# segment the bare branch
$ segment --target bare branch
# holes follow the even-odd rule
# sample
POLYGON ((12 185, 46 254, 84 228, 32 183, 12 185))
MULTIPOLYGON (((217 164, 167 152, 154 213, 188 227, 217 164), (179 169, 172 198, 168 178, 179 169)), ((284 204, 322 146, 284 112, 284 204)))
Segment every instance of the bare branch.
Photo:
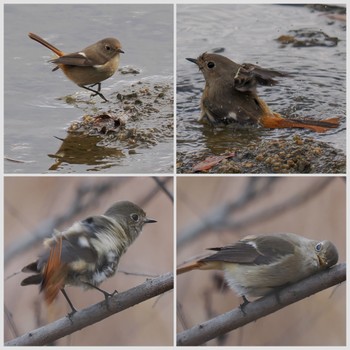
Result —
POLYGON ((313 198, 323 190, 335 179, 332 177, 327 177, 310 186, 308 189, 298 192, 293 196, 275 205, 265 208, 259 212, 240 220, 229 218, 229 214, 232 217, 237 211, 242 209, 253 201, 264 195, 276 183, 269 178, 265 178, 263 183, 257 180, 250 179, 241 196, 236 200, 231 201, 205 214, 202 218, 179 234, 178 243, 179 248, 201 235, 207 233, 212 230, 225 229, 241 229, 244 227, 264 221, 291 209, 313 198), (267 180, 271 180, 269 183, 267 180))
POLYGON ((235 211, 243 209, 247 205, 262 195, 266 194, 276 182, 279 178, 256 178, 254 177, 249 179, 240 197, 224 204, 208 213, 206 213, 203 217, 180 234, 177 242, 178 248, 180 248, 189 242, 195 239, 200 235, 220 226, 227 220, 227 216, 234 213, 235 211))
POLYGON ((12 314, 11 313, 5 305, 4 308, 4 314, 6 319, 9 324, 9 328, 10 328, 12 334, 17 337, 19 333, 15 323, 13 320, 12 314))
POLYGON ((171 201, 172 202, 174 201, 173 196, 172 192, 171 192, 167 189, 165 185, 171 178, 165 178, 162 182, 159 177, 153 177, 154 180, 157 184, 163 191, 171 201))
POLYGON ((122 311, 130 307, 161 294, 173 288, 173 273, 167 273, 156 278, 150 279, 138 286, 116 295, 108 299, 108 304, 104 301, 91 306, 75 313, 71 318, 67 317, 62 318, 52 323, 32 331, 8 342, 4 346, 23 346, 46 345, 54 341, 90 325, 98 322, 114 314, 122 311))
POLYGON ((345 281, 346 277, 346 264, 342 263, 337 265, 330 269, 321 272, 280 290, 277 294, 270 294, 246 305, 243 309, 237 308, 178 334, 177 339, 177 345, 181 346, 200 345, 208 341, 233 330, 243 326, 258 319, 274 312, 318 292, 345 281))
MULTIPOLYGON (((163 181, 162 181, 158 179, 157 177, 158 181, 156 181, 157 185, 152 188, 150 188, 149 192, 139 201, 138 205, 139 205, 142 207, 152 200, 160 191, 164 191, 163 187, 159 185, 159 183, 163 185, 163 186, 169 181, 173 179, 170 177, 165 177, 163 181)), ((165 194, 168 196, 168 195, 166 192, 165 194)))
POLYGON ((334 179, 331 177, 327 177, 315 183, 308 188, 304 190, 297 193, 289 198, 269 207, 265 208, 259 212, 255 213, 248 217, 241 220, 231 221, 227 221, 221 225, 222 228, 237 229, 261 222, 269 220, 274 217, 282 214, 282 213, 292 209, 313 198, 317 195, 329 185, 334 179))

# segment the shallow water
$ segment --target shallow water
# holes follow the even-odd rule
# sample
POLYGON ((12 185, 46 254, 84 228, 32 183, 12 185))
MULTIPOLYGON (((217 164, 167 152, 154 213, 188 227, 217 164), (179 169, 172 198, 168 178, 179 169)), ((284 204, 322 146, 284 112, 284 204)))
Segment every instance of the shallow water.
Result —
MULTIPOLYGON (((153 147, 139 147, 136 153, 123 152, 123 157, 113 157, 101 154, 98 162, 63 163, 58 167, 52 167, 54 160, 49 156, 59 150, 62 141, 54 137, 66 139, 68 126, 74 121, 79 120, 83 115, 119 109, 120 105, 116 99, 112 100, 116 92, 124 90, 140 80, 151 82, 157 81, 173 84, 173 5, 96 5, 5 5, 4 61, 5 65, 5 106, 4 110, 5 128, 4 145, 5 157, 22 162, 5 161, 4 169, 6 173, 43 173, 47 172, 72 173, 83 173, 87 171, 117 173, 165 173, 173 172, 173 138, 166 137, 153 147), (118 72, 111 78, 102 83, 102 92, 111 103, 103 103, 99 97, 90 97, 90 93, 69 82, 61 71, 51 72, 52 66, 48 61, 52 56, 50 51, 28 38, 27 32, 33 32, 43 37, 62 50, 68 52, 77 51, 105 37, 115 36, 119 39, 125 52, 121 57, 120 68, 128 66, 139 70, 140 74, 122 74, 118 72), (66 95, 72 95, 72 103, 67 103, 66 95)), ((149 127, 158 127, 160 121, 156 117, 141 122, 149 127)))
POLYGON ((346 104, 346 33, 344 22, 330 20, 322 13, 303 6, 234 4, 230 5, 177 5, 177 150, 183 155, 203 151, 212 154, 219 154, 234 146, 244 147, 252 139, 273 139, 290 138, 296 133, 302 136, 312 137, 319 141, 326 142, 336 148, 345 152, 346 146, 346 132, 345 128, 346 104), (204 52, 218 50, 224 55, 239 63, 253 63, 267 68, 271 68, 288 72, 292 77, 280 79, 278 85, 259 89, 259 96, 263 97, 273 111, 290 116, 300 116, 322 119, 337 116, 341 117, 341 124, 339 128, 320 134, 298 129, 284 129, 276 130, 251 128, 236 131, 232 127, 214 129, 210 126, 198 123, 200 98, 204 87, 204 79, 198 67, 184 58, 195 58, 204 52), (287 46, 283 48, 275 39, 291 30, 300 29, 321 30, 330 36, 340 38, 338 45, 333 47, 295 47, 287 46))

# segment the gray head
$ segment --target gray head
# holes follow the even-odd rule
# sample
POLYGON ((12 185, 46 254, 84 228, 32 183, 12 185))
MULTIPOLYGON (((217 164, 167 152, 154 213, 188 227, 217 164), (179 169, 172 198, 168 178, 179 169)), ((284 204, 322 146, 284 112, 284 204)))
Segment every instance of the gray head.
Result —
POLYGON ((139 233, 140 233, 144 225, 145 224, 158 222, 155 220, 147 217, 145 212, 140 207, 133 203, 129 201, 119 201, 112 205, 104 214, 104 215, 112 218, 122 225, 124 229, 128 230, 133 237, 134 240, 139 233))

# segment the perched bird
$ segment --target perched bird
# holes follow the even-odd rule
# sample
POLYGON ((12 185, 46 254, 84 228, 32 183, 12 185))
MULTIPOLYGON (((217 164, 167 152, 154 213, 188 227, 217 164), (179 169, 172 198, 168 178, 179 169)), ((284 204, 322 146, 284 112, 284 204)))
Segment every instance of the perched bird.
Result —
POLYGON ((331 128, 335 128, 339 126, 339 117, 322 120, 304 119, 284 118, 280 114, 272 112, 264 101, 258 97, 256 90, 258 85, 262 85, 269 86, 274 85, 278 82, 273 78, 287 76, 287 73, 262 68, 256 65, 250 64, 238 64, 219 54, 204 53, 196 59, 186 58, 191 62, 195 63, 199 68, 203 74, 205 79, 205 86, 201 100, 201 115, 200 120, 207 119, 211 124, 222 123, 228 124, 234 122, 242 124, 256 124, 266 128, 306 128, 318 132, 324 132, 331 128))
POLYGON ((34 33, 28 33, 30 38, 38 42, 52 51, 59 57, 49 61, 57 65, 53 70, 54 71, 60 68, 69 79, 79 86, 94 93, 92 96, 99 95, 103 100, 108 101, 101 92, 101 82, 111 77, 118 69, 120 57, 120 53, 124 53, 121 47, 119 40, 115 38, 105 38, 93 44, 78 52, 66 54, 34 33), (96 85, 98 86, 97 90, 91 89, 96 85))
POLYGON ((177 274, 181 274, 195 269, 204 270, 212 269, 224 271, 225 278, 229 286, 246 301, 246 297, 259 297, 265 295, 279 287, 296 282, 336 264, 338 260, 338 253, 336 248, 333 243, 327 240, 323 241, 316 241, 291 233, 277 233, 279 234, 248 236, 231 245, 218 248, 212 248, 216 253, 183 267, 177 268, 177 274))
POLYGON ((24 267, 21 271, 35 273, 21 281, 22 286, 34 284, 39 284, 47 304, 51 304, 61 290, 74 313, 76 311, 64 289, 65 285, 70 285, 96 289, 102 292, 106 299, 113 294, 108 293, 98 287, 104 280, 114 275, 121 257, 142 231, 144 224, 157 222, 155 220, 148 218, 143 210, 134 203, 127 201, 121 201, 114 204, 102 215, 89 217, 73 224, 70 228, 62 232, 55 231, 53 237, 45 240, 44 243, 46 250, 36 261, 24 267))

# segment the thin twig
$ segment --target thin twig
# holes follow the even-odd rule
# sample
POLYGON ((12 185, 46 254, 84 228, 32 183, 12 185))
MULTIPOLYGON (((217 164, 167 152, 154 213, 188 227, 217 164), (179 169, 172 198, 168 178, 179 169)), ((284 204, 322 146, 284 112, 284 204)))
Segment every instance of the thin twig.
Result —
POLYGON ((12 314, 5 305, 4 308, 4 313, 9 325, 9 328, 14 336, 17 337, 19 333, 16 326, 15 322, 14 322, 12 314))
POLYGON ((174 201, 173 194, 167 189, 165 185, 171 178, 165 178, 162 182, 159 177, 153 177, 154 180, 157 184, 163 191, 168 197, 171 201, 172 202, 174 201))
POLYGON ((326 188, 334 179, 330 177, 328 177, 318 181, 312 185, 308 188, 303 190, 281 202, 266 208, 264 207, 261 211, 257 212, 246 218, 239 220, 227 220, 220 223, 220 228, 235 230, 236 229, 241 229, 250 225, 256 224, 270 219, 296 207, 313 198, 326 188))
POLYGON ((127 271, 122 269, 118 269, 118 273, 123 273, 125 275, 141 276, 143 277, 154 278, 158 276, 158 275, 150 273, 144 272, 135 272, 127 271))
POLYGON ((266 194, 266 191, 271 189, 275 182, 268 182, 261 184, 257 178, 254 182, 250 179, 240 197, 208 212, 194 224, 189 226, 179 234, 178 243, 179 248, 203 234, 209 233, 211 231, 222 229, 229 229, 231 230, 244 228, 250 225, 265 221, 283 213, 313 198, 324 190, 335 178, 327 177, 306 188, 280 203, 268 207, 264 207, 261 211, 253 214, 248 217, 240 219, 241 215, 233 216, 238 211, 243 209, 253 201, 266 194))
POLYGON ((253 201, 267 193, 279 178, 249 178, 245 187, 238 199, 234 199, 214 209, 205 215, 179 234, 177 242, 177 247, 180 248, 201 235, 210 231, 214 228, 221 226, 223 222, 227 220, 228 215, 231 215, 237 211, 244 208, 253 201))
MULTIPOLYGON (((157 185, 150 189, 149 193, 145 196, 144 197, 144 198, 140 200, 138 204, 142 207, 144 206, 154 198, 160 190, 163 190, 162 187, 160 187, 157 183, 157 185)), ((173 179, 169 177, 165 177, 164 179, 164 183, 168 182, 169 181, 173 179)))

